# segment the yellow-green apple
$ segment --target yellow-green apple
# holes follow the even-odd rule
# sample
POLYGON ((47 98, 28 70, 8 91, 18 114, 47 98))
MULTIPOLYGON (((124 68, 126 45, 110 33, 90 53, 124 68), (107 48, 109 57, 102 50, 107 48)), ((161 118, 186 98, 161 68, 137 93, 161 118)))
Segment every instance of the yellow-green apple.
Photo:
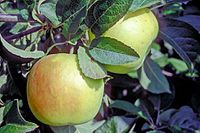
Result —
POLYGON ((34 64, 29 74, 27 84, 27 97, 29 106, 32 112, 37 119, 46 124, 54 126, 72 125, 79 124, 86 122, 94 118, 98 112, 101 106, 104 89, 104 82, 102 78, 97 80, 93 79, 87 77, 82 74, 79 68, 77 55, 72 54, 60 53, 58 54, 54 54, 44 57, 34 64))
MULTIPOLYGON (((117 40, 121 42, 130 47, 136 51, 140 57, 138 60, 126 64, 118 65, 105 65, 105 68, 109 71, 114 73, 125 74, 136 70, 142 65, 145 58, 149 51, 152 42, 157 36, 159 29, 158 21, 157 20, 155 16, 152 12, 152 11, 147 8, 145 8, 139 10, 135 12, 129 12, 113 26, 105 32, 102 36, 103 37, 109 37, 117 40)), ((89 32, 90 41, 91 40, 95 38, 94 34, 91 33, 93 32, 89 32)))

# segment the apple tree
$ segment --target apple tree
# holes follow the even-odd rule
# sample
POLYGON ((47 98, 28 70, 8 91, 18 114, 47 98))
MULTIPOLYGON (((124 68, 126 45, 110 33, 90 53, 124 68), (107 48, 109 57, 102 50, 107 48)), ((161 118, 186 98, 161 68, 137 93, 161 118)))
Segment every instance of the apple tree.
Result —
POLYGON ((200 34, 200 3, 196 0, 73 0, 0 0, 0 133, 94 133, 196 133, 200 132, 200 119, 199 115, 200 111, 200 34))

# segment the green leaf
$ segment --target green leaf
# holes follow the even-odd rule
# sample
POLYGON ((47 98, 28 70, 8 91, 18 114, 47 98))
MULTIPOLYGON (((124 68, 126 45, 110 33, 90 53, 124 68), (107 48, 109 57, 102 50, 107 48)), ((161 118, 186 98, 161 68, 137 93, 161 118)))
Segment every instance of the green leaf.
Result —
POLYGON ((102 123, 103 125, 105 121, 104 120, 102 121, 96 122, 90 121, 86 123, 78 125, 71 126, 67 126, 55 127, 51 126, 51 128, 54 132, 55 133, 92 133, 101 126, 102 126, 102 123))
MULTIPOLYGON (((63 30, 62 32, 66 39, 69 40, 70 40, 77 36, 76 35, 78 31, 80 32, 80 28, 83 21, 86 15, 89 2, 89 0, 80 0, 76 1, 68 0, 69 1, 63 0, 59 0, 56 5, 57 9, 56 12, 59 17, 60 17, 61 21, 63 21, 63 30)), ((79 33, 80 36, 81 33, 79 33)))
POLYGON ((28 0, 23 0, 24 4, 26 5, 29 10, 29 11, 33 9, 35 6, 38 0, 30 0, 32 1, 28 0))
POLYGON ((27 21, 28 21, 29 15, 29 13, 27 9, 21 9, 23 10, 19 10, 21 11, 19 12, 23 19, 27 21))
POLYGON ((40 51, 27 51, 19 49, 15 47, 10 44, 0 35, 0 45, 4 45, 3 46, 6 50, 14 55, 15 55, 22 58, 26 58, 37 59, 43 57, 45 55, 44 52, 40 51))
POLYGON ((130 113, 133 113, 134 115, 139 114, 137 113, 141 111, 138 107, 131 103, 126 101, 119 100, 115 100, 110 106, 112 108, 114 108, 121 109, 130 113))
MULTIPOLYGON (((60 0, 48 0, 48 2, 55 4, 58 4, 56 3, 60 0)), ((43 0, 45 1, 47 0, 43 0)))
POLYGON ((129 102, 120 100, 116 100, 109 106, 112 108, 122 109, 123 110, 133 114, 134 115, 136 115, 140 117, 145 119, 146 121, 148 119, 147 115, 140 109, 141 108, 129 102))
POLYGON ((80 8, 82 9, 78 11, 73 15, 69 17, 69 18, 64 21, 63 26, 63 30, 62 32, 66 39, 70 40, 73 36, 73 35, 77 33, 77 32, 80 28, 80 26, 83 21, 85 16, 86 16, 87 6, 82 7, 84 8, 80 8))
POLYGON ((128 131, 129 127, 130 126, 128 122, 126 122, 123 118, 116 116, 114 117, 113 117, 105 122, 100 128, 95 131, 95 133, 126 133, 128 131))
POLYGON ((25 125, 11 124, 6 124, 6 125, 0 128, 0 132, 5 133, 22 133, 29 132, 35 129, 36 127, 36 126, 29 124, 25 125))
POLYGON ((38 127, 36 124, 29 122, 24 119, 20 113, 19 109, 19 105, 18 100, 15 100, 11 102, 6 105, 6 106, 0 109, 4 109, 3 112, 3 116, 6 123, 4 127, 3 125, 0 129, 0 132, 5 133, 22 133, 29 132, 33 130, 38 127))
POLYGON ((159 51, 161 50, 161 48, 160 44, 159 44, 155 42, 154 41, 151 45, 151 48, 156 50, 159 51))
POLYGON ((168 59, 168 55, 166 54, 161 53, 160 51, 155 49, 151 49, 151 59, 155 61, 160 67, 164 67, 169 64, 168 59))
POLYGON ((92 5, 88 11, 86 19, 86 23, 89 28, 91 28, 92 32, 97 36, 99 36, 109 29, 111 27, 123 17, 127 12, 131 5, 133 1, 134 0, 100 0, 98 1, 92 5))
POLYGON ((5 83, 6 85, 7 79, 7 75, 0 75, 0 89, 5 83))
POLYGON ((75 133, 76 132, 76 128, 73 126, 55 126, 57 127, 51 126, 51 130, 52 129, 54 133, 75 133))
POLYGON ((89 52, 93 58, 103 64, 115 65, 124 64, 136 61, 138 59, 139 55, 131 48, 125 45, 121 42, 111 38, 105 37, 99 37, 101 38, 97 38, 92 41, 89 52))
POLYGON ((78 52, 78 58, 80 67, 84 75, 90 78, 97 79, 101 79, 106 77, 107 75, 107 74, 103 67, 92 59, 87 53, 85 48, 81 47, 79 47, 78 52))
POLYGON ((0 125, 3 121, 4 115, 3 114, 5 107, 1 107, 0 110, 0 125))
POLYGON ((133 71, 133 72, 128 73, 128 76, 134 79, 137 79, 138 78, 137 71, 133 71))
MULTIPOLYGON (((177 53, 186 63, 191 72, 192 72, 194 68, 193 59, 192 59, 190 54, 189 53, 193 52, 192 56, 196 56, 198 52, 197 53, 198 49, 199 49, 198 41, 193 38, 187 36, 190 36, 191 32, 184 28, 185 25, 181 23, 178 21, 170 21, 170 23, 180 24, 179 25, 179 26, 183 25, 181 29, 180 30, 174 29, 173 29, 174 31, 172 32, 171 32, 172 30, 168 31, 169 29, 169 27, 170 27, 174 28, 172 26, 167 27, 163 28, 161 28, 160 33, 160 37, 164 40, 170 44, 177 53), (186 45, 188 47, 195 47, 195 49, 185 49, 186 45), (173 34, 174 32, 176 30, 177 30, 177 34, 173 34), (184 36, 184 37, 181 36, 182 32, 184 36), (196 49, 197 51, 195 51, 196 49)), ((167 20, 163 20, 166 21, 167 23, 167 20)), ((170 20, 169 18, 168 22, 170 20)))
POLYGON ((174 67, 177 72, 184 72, 189 70, 188 67, 184 61, 174 58, 169 58, 171 59, 168 59, 169 64, 170 64, 174 67))
POLYGON ((46 4, 42 4, 40 7, 40 10, 41 14, 48 18, 54 26, 56 26, 60 24, 60 20, 59 22, 57 15, 56 14, 56 5, 52 3, 44 3, 46 4))
POLYGON ((18 23, 13 27, 12 28, 10 31, 12 34, 16 34, 24 30, 28 27, 28 23, 18 23))
POLYGON ((147 56, 147 58, 144 63, 143 67, 138 70, 138 74, 140 83, 143 87, 145 89, 151 92, 152 93, 156 94, 167 93, 171 93, 169 84, 166 78, 162 73, 162 71, 159 66, 155 63, 149 58, 147 56))
POLYGON ((90 0, 75 0, 77 1, 71 0, 58 0, 57 4, 56 5, 56 12, 57 16, 59 16, 60 17, 62 22, 66 20, 66 19, 75 15, 76 14, 86 6, 88 5, 90 0))
POLYGON ((133 0, 133 2, 129 10, 129 11, 133 12, 137 10, 142 8, 149 7, 156 4, 162 4, 163 2, 163 0, 133 0))
POLYGON ((151 131, 146 132, 148 133, 164 133, 166 132, 155 130, 151 131))
POLYGON ((0 3, 2 10, 3 8, 3 13, 10 14, 19 14, 19 9, 17 8, 12 8, 12 6, 10 6, 10 1, 5 1, 0 3))
POLYGON ((4 23, 5 22, 0 22, 0 28, 4 23))
POLYGON ((149 107, 152 105, 148 103, 149 105, 151 105, 147 107, 147 105, 145 101, 146 100, 138 99, 137 99, 134 104, 134 105, 140 109, 142 111, 138 112, 138 116, 142 118, 150 123, 151 123, 151 120, 152 118, 148 109, 148 107, 149 107))
POLYGON ((90 121, 86 123, 79 125, 74 126, 77 128, 75 129, 77 129, 75 133, 92 133, 101 126, 105 123, 104 119, 103 121, 96 122, 90 121))

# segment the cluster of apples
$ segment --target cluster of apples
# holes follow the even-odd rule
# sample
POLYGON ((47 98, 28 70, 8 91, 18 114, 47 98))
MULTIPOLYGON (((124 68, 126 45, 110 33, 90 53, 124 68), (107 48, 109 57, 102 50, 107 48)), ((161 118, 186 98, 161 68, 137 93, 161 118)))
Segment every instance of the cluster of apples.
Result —
MULTIPOLYGON (((79 67, 77 55, 73 54, 59 53, 61 54, 53 54, 42 58, 37 62, 33 66, 29 74, 27 84, 27 97, 30 109, 36 118, 42 122, 46 124, 54 126, 73 125, 80 124, 88 121, 94 118, 98 112, 101 106, 104 89, 104 82, 102 78, 97 80, 86 77, 81 71, 79 67)), ((156 38, 159 29, 157 20, 153 13, 149 9, 145 8, 132 13, 128 13, 120 20, 113 26, 105 32, 102 36, 116 39, 119 41, 132 48, 139 54, 140 58, 136 61, 131 63, 120 65, 104 65, 107 71, 120 74, 126 74, 132 71, 136 70, 142 65, 145 58, 149 51, 152 41, 156 38)), ((90 39, 94 39, 94 35, 90 32, 90 39)))

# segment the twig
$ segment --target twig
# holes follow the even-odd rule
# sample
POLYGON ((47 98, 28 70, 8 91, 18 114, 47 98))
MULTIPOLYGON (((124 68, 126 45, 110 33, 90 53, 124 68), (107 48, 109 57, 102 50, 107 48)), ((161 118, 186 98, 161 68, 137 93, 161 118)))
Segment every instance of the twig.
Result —
POLYGON ((34 27, 25 31, 19 33, 19 34, 8 36, 5 37, 5 40, 9 40, 18 39, 25 36, 29 34, 31 34, 38 31, 42 29, 42 26, 36 26, 38 27, 34 27))
POLYGON ((5 2, 5 0, 0 0, 0 4, 1 3, 5 2))
POLYGON ((23 22, 24 20, 20 15, 16 14, 0 14, 0 22, 23 22))
POLYGON ((16 3, 16 0, 0 0, 0 4, 7 1, 16 3))
MULTIPOLYGON (((27 21, 28 20, 24 20, 21 15, 17 14, 0 14, 0 22, 27 22, 27 21)), ((31 23, 37 22, 34 20, 29 20, 28 22, 31 23)))
POLYGON ((173 73, 163 70, 162 73, 167 76, 170 77, 174 76, 173 75, 173 73))
POLYGON ((161 109, 160 105, 161 107, 160 95, 159 98, 157 108, 158 106, 157 111, 156 125, 159 126, 160 118, 160 107, 161 109))
POLYGON ((54 44, 50 47, 49 47, 46 53, 47 56, 51 50, 55 47, 61 45, 69 44, 68 43, 68 41, 63 41, 65 42, 57 43, 54 44))

